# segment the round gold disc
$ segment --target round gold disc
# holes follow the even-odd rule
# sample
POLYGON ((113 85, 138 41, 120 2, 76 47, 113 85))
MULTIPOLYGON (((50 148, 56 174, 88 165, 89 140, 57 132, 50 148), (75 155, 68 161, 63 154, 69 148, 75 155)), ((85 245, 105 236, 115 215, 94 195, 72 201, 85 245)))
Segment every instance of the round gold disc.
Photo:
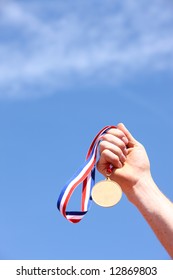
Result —
POLYGON ((112 181, 109 179, 98 182, 94 187, 93 187, 91 195, 94 202, 100 206, 105 207, 111 207, 118 203, 120 201, 122 194, 122 190, 120 186, 116 183, 112 181))

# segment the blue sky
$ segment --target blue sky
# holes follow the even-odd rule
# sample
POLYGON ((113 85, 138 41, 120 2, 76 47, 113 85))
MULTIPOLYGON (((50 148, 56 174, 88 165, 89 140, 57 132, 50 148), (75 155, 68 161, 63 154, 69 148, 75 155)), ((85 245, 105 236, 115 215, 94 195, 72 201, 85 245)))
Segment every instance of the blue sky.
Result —
MULTIPOLYGON (((173 97, 173 32, 172 1, 167 0, 141 1, 126 0, 122 1, 89 1, 63 1, 59 0, 43 1, 39 0, 23 1, 1 1, 0 8, 0 158, 0 229, 0 259, 170 259, 141 215, 124 195, 120 203, 113 208, 105 209, 93 204, 88 214, 79 224, 74 225, 65 220, 56 209, 56 202, 62 187, 83 162, 90 143, 97 132, 106 125, 115 125, 119 122, 124 122, 137 139, 143 143, 149 155, 153 176, 160 189, 173 201, 172 145, 173 137, 172 111, 173 97)), ((79 210, 80 186, 71 203, 79 210)), ((96 181, 103 177, 97 173, 96 181)))

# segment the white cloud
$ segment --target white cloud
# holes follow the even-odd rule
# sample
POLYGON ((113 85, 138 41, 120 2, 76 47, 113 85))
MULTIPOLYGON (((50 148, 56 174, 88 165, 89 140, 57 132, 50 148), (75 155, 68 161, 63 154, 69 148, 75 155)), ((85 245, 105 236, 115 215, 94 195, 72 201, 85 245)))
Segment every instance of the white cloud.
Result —
POLYGON ((116 2, 111 0, 102 2, 98 0, 86 1, 86 3, 80 0, 72 1, 41 1, 4 1, 0 9, 0 31, 2 35, 0 42, 0 98, 12 97, 18 98, 34 95, 49 94, 58 89, 63 88, 70 84, 75 80, 82 80, 88 84, 92 81, 106 83, 113 82, 118 83, 126 79, 130 75, 142 71, 172 70, 173 60, 173 20, 171 11, 173 7, 170 0, 164 1, 160 0, 151 1, 147 0, 137 1, 133 0, 117 1, 116 2))

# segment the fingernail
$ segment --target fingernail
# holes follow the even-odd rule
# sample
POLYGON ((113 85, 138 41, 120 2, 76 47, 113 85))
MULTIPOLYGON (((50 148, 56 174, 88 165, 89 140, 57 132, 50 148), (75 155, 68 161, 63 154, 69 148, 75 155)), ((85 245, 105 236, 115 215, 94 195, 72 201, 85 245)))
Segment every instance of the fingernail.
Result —
POLYGON ((128 139, 126 137, 122 137, 123 142, 127 145, 128 143, 128 139))
POLYGON ((125 162, 126 160, 126 158, 124 154, 122 154, 120 158, 121 162, 125 162))
POLYGON ((118 164, 118 168, 121 168, 123 166, 121 162, 119 160, 118 164))
POLYGON ((124 148, 123 153, 125 157, 126 157, 128 153, 127 148, 124 148))

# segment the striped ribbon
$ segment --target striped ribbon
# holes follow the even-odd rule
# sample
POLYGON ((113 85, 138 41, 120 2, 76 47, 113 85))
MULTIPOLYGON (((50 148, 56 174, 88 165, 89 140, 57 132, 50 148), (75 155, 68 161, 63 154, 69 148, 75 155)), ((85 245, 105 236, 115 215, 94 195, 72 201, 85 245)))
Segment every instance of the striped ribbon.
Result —
POLYGON ((76 172, 63 188, 59 196, 57 203, 57 207, 63 216, 69 221, 73 223, 77 223, 81 221, 81 219, 85 216, 89 209, 92 201, 91 194, 92 187, 94 186, 95 182, 95 166, 97 158, 97 153, 98 147, 103 135, 111 128, 117 128, 114 126, 107 126, 98 132, 98 133, 95 137, 90 146, 87 153, 85 162, 84 163, 76 172), (79 211, 66 211, 69 201, 74 191, 78 186, 78 185, 82 183, 83 183, 82 191, 81 210, 79 211))

